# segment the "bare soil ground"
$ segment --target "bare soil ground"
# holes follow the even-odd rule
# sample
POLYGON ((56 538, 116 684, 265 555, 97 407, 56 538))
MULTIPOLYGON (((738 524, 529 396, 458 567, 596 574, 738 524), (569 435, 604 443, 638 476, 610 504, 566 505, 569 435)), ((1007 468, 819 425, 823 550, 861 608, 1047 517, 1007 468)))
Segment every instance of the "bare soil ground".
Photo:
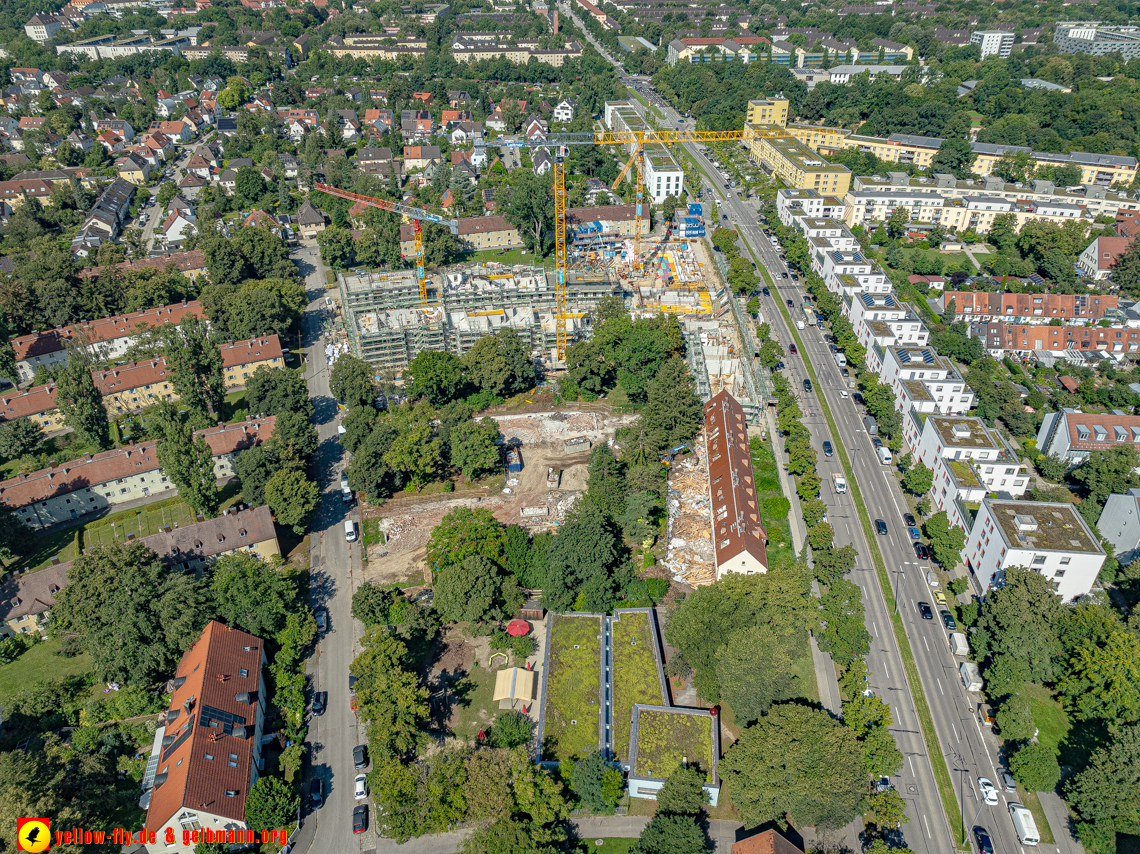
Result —
POLYGON ((406 493, 378 506, 365 505, 363 512, 366 518, 381 517, 380 528, 388 542, 370 547, 364 577, 369 582, 385 584, 427 581, 426 546, 431 533, 447 513, 458 506, 487 508, 503 524, 520 524, 539 531, 561 523, 574 503, 585 492, 590 448, 567 450, 564 441, 584 435, 593 446, 613 439, 617 429, 632 423, 636 415, 616 415, 606 411, 557 410, 540 413, 491 415, 499 424, 505 443, 519 443, 524 469, 508 479, 504 492, 488 496, 430 495, 420 501, 406 493), (559 488, 548 488, 547 469, 552 466, 563 470, 559 488), (547 507, 547 514, 523 518, 522 509, 547 507))

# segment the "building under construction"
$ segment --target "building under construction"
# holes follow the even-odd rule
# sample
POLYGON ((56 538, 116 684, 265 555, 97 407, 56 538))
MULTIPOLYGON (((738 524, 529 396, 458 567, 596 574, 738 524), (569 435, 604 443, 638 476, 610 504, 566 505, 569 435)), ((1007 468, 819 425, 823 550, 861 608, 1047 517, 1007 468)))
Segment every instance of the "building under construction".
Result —
MULTIPOLYGON (((400 372, 421 350, 436 350, 462 355, 480 338, 507 328, 514 329, 535 354, 547 359, 556 345, 554 276, 537 267, 495 268, 479 266, 430 278, 428 292, 433 305, 420 308, 418 285, 413 271, 337 273, 349 340, 354 354, 383 371, 400 372)), ((568 272, 567 331, 570 343, 588 337, 590 312, 604 295, 623 295, 620 282, 609 274, 568 272)))

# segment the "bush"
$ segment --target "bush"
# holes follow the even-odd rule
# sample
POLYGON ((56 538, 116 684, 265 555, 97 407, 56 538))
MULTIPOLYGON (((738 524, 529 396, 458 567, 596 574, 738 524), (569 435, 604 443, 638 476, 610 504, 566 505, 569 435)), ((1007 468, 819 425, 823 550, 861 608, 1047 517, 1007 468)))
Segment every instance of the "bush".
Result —
POLYGON ((1040 743, 1029 742, 1010 757, 1010 770, 1018 782, 1031 791, 1053 791, 1059 782, 1061 774, 1055 750, 1040 743))
POLYGON ((517 711, 509 711, 496 717, 492 725, 489 738, 493 746, 501 748, 513 748, 526 744, 532 738, 534 722, 527 716, 517 711))
POLYGON ((38 636, 26 634, 18 634, 0 641, 0 665, 13 662, 38 642, 38 636))
POLYGON ((952 580, 949 585, 949 590, 953 595, 957 596, 967 591, 969 587, 968 579, 964 577, 960 577, 952 580))

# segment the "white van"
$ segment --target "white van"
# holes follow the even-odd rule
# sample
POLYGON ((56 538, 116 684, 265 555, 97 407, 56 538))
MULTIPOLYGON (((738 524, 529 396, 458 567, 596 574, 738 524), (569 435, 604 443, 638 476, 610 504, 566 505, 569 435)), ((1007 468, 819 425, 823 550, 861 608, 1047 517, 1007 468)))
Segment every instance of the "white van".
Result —
POLYGON ((882 465, 887 465, 891 464, 893 458, 889 449, 884 446, 876 447, 876 452, 882 465))
POLYGON ((350 543, 356 541, 357 537, 356 528, 354 521, 348 519, 344 524, 346 542, 350 543))
POLYGON ((1037 846, 1041 840, 1031 811, 1022 805, 1017 803, 1009 803, 1008 810, 1020 843, 1027 846, 1037 846))

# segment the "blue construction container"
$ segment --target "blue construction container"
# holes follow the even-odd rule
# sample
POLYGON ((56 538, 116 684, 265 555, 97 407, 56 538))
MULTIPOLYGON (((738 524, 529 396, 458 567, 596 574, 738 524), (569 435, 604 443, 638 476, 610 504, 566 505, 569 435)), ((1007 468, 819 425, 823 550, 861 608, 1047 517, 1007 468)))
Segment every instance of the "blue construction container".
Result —
POLYGON ((515 447, 511 447, 507 449, 507 468, 509 473, 514 474, 521 472, 523 465, 519 449, 515 447))
POLYGON ((689 203, 688 206, 688 211, 689 215, 702 216, 703 214, 703 208, 701 203, 689 203))

